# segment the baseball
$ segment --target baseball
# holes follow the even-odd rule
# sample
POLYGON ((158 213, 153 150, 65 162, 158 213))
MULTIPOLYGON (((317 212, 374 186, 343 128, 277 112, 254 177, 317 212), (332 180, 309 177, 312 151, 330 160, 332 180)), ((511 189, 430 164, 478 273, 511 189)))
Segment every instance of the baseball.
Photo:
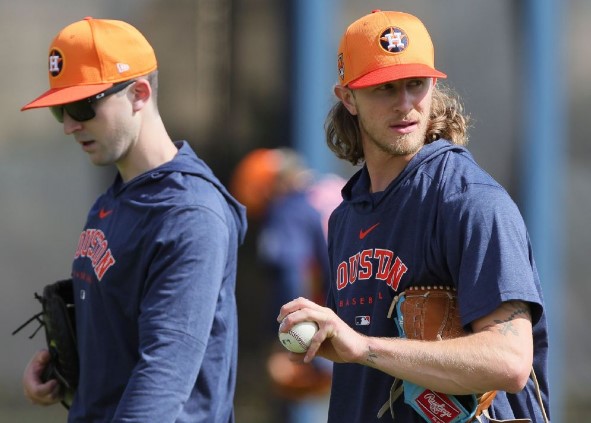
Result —
POLYGON ((312 338, 318 330, 318 325, 314 322, 307 321, 299 323, 292 327, 288 333, 279 332, 279 339, 283 346, 288 350, 297 353, 305 353, 309 347, 312 338))

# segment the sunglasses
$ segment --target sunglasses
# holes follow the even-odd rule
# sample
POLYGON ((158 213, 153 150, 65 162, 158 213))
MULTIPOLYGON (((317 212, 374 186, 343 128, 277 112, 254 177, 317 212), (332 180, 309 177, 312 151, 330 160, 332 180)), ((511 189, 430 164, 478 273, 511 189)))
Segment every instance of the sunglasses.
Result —
POLYGON ((95 103, 99 100, 122 90, 136 81, 134 80, 129 80, 114 85, 110 88, 96 95, 78 101, 56 106, 49 107, 51 112, 58 122, 63 123, 64 121, 64 110, 74 121, 83 122, 93 119, 96 115, 93 105, 95 103))

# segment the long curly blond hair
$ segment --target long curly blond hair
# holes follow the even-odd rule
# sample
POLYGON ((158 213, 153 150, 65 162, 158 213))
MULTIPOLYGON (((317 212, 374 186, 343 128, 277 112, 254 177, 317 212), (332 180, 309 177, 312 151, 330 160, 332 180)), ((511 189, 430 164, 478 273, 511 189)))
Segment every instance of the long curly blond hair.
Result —
MULTIPOLYGON (((431 111, 425 139, 425 145, 439 139, 446 139, 457 145, 466 145, 468 141, 468 130, 470 119, 464 112, 464 108, 458 95, 454 90, 438 82, 433 89, 431 111)), ((349 161, 354 166, 365 160, 361 140, 359 125, 357 116, 350 114, 340 100, 330 109, 325 122, 325 131, 327 145, 335 154, 338 158, 349 161)))

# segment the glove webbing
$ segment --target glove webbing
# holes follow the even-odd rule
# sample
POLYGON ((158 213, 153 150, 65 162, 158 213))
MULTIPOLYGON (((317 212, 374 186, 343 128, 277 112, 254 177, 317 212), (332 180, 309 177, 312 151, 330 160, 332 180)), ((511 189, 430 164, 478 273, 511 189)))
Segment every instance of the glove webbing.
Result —
POLYGON ((75 325, 73 313, 74 305, 71 290, 72 281, 69 279, 56 282, 45 287, 42 296, 35 293, 34 298, 40 302, 43 310, 33 316, 12 332, 13 336, 35 320, 40 324, 28 338, 32 340, 41 328, 45 328, 47 346, 50 356, 50 360, 40 376, 41 382, 46 382, 51 379, 57 379, 62 389, 64 397, 60 403, 68 410, 77 386, 78 359, 75 336, 75 325), (57 335, 55 324, 59 326, 61 335, 54 339, 53 335, 57 335), (48 302, 49 296, 53 299, 48 302))

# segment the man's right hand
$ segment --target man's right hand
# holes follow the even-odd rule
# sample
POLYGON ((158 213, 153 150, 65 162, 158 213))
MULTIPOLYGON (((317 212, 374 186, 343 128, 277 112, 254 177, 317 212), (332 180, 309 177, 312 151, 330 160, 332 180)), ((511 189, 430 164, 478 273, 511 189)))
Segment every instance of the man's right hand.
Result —
POLYGON ((365 358, 367 347, 367 338, 356 331, 334 313, 330 308, 321 306, 307 299, 301 297, 284 304, 281 308, 277 320, 280 324, 280 332, 286 332, 296 324, 305 321, 313 321, 318 324, 319 329, 312 339, 309 347, 306 353, 290 353, 291 360, 309 363, 317 355, 337 363, 358 363, 365 358))

